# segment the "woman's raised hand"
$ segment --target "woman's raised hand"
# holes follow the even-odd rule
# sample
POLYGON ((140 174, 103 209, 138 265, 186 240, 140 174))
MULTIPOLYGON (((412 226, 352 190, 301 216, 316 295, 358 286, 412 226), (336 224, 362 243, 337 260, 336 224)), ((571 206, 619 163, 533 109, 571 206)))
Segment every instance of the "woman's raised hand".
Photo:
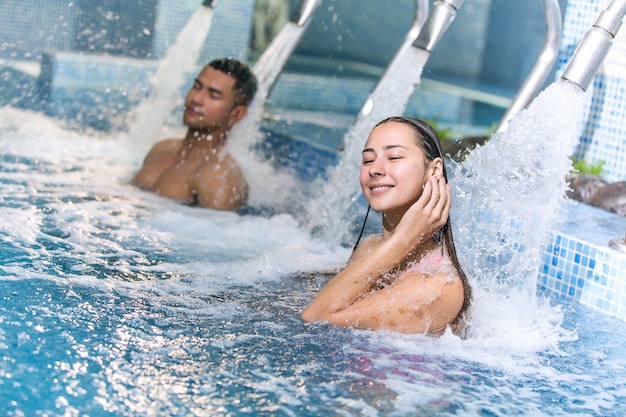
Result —
POLYGON ((415 247, 431 237, 442 227, 446 224, 449 215, 451 204, 450 188, 443 176, 439 177, 431 177, 425 185, 422 193, 419 199, 409 208, 396 228, 394 234, 394 238, 398 238, 411 249, 415 247))

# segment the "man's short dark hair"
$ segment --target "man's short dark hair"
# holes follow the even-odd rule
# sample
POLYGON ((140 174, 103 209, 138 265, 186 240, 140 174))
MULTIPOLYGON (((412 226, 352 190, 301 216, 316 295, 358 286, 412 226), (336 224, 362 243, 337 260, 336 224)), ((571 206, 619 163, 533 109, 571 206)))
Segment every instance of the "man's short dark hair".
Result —
POLYGON ((235 105, 243 105, 248 106, 251 102, 257 90, 257 81, 256 77, 249 67, 244 63, 232 58, 221 58, 212 61, 207 65, 214 69, 227 74, 235 78, 236 82, 234 86, 235 100, 235 105))

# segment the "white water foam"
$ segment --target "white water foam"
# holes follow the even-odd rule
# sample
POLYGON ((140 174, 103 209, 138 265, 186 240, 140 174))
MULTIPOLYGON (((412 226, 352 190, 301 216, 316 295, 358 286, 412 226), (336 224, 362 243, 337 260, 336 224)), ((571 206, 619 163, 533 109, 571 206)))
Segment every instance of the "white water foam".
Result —
MULTIPOLYGON (((128 155, 127 137, 121 136, 99 138, 65 130, 43 115, 3 107, 0 111, 0 140, 4 154, 27 158, 24 162, 16 161, 10 172, 5 173, 2 193, 28 205, 12 209, 10 203, 2 207, 2 231, 33 254, 34 266, 14 273, 16 277, 35 275, 57 280, 56 275, 43 272, 34 274, 35 270, 44 271, 51 267, 52 258, 67 255, 69 248, 76 263, 73 280, 97 282, 98 278, 89 278, 93 268, 111 269, 113 274, 147 276, 156 273, 197 280, 200 286, 187 288, 190 293, 218 292, 226 287, 278 279, 282 276, 300 271, 333 268, 344 263, 347 255, 311 238, 292 216, 285 214, 270 217, 256 216, 242 216, 235 213, 188 207, 179 202, 143 191, 130 184, 135 169, 128 161, 137 159, 141 154, 128 155), (63 245, 54 249, 46 249, 37 243, 40 239, 63 245), (164 261, 154 265, 143 250, 164 261), (30 206, 29 200, 40 200, 45 207, 30 206), (54 230, 42 230, 44 224, 54 224, 54 230), (111 265, 111 258, 121 259, 117 264, 111 265), (22 218, 18 226, 14 221, 22 218)), ((146 285, 122 281, 115 285, 141 288, 146 285)), ((180 289, 180 283, 172 281, 158 284, 180 289)))

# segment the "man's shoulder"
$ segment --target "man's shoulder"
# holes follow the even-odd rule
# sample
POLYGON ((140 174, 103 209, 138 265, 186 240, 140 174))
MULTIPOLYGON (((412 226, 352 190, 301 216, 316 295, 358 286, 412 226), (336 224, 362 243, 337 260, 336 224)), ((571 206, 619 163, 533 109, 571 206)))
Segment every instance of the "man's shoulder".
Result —
POLYGON ((229 175, 242 176, 243 174, 241 168, 235 159, 230 154, 226 154, 221 156, 218 160, 211 160, 203 163, 200 169, 206 171, 220 171, 224 175, 229 175))
POLYGON ((153 149, 159 148, 160 149, 167 149, 178 150, 182 144, 183 143, 183 139, 177 138, 170 138, 168 139, 164 139, 160 140, 153 145, 153 149))
POLYGON ((171 139, 164 139, 157 142, 153 145, 148 154, 156 155, 154 154, 163 154, 176 153, 180 148, 184 139, 177 139, 173 138, 171 139))

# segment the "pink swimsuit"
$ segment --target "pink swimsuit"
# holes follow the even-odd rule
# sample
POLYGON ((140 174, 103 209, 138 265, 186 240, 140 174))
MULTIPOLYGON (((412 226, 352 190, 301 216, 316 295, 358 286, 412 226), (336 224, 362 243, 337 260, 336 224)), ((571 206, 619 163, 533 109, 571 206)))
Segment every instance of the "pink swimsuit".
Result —
POLYGON ((418 261, 409 263, 407 268, 401 274, 417 272, 428 275, 441 271, 454 271, 455 269, 448 256, 444 256, 441 250, 432 250, 418 261))

